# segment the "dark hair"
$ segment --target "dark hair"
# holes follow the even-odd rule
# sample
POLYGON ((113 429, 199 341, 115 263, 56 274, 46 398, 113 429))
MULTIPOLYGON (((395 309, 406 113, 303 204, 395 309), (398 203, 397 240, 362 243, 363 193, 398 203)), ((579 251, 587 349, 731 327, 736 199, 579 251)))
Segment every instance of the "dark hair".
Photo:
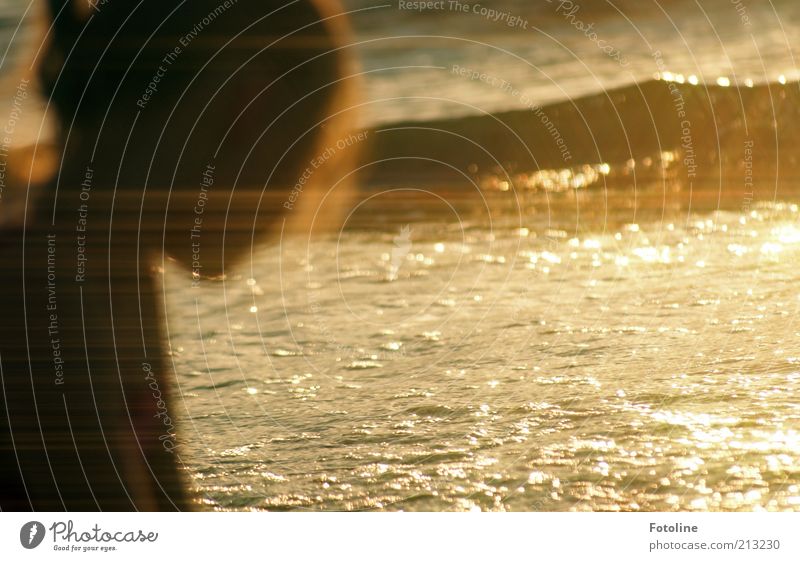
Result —
POLYGON ((347 27, 336 2, 300 0, 188 0, 182 1, 152 0, 130 3, 113 0, 95 3, 84 18, 71 0, 48 0, 54 20, 49 48, 40 68, 43 88, 58 114, 60 134, 65 153, 63 174, 72 166, 83 170, 88 158, 120 163, 115 179, 118 185, 140 185, 144 179, 175 187, 194 184, 211 158, 220 163, 216 179, 262 184, 271 175, 273 183, 291 183, 301 165, 321 138, 345 96, 347 59, 341 47, 346 41, 347 27))

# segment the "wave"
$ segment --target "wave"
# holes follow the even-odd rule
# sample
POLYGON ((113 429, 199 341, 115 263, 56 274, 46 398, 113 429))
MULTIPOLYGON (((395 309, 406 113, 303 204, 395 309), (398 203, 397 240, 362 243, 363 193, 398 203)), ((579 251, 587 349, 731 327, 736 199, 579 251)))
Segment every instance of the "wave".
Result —
POLYGON ((541 107, 530 103, 527 109, 475 116, 419 122, 407 121, 376 127, 372 133, 373 142, 364 162, 369 184, 383 184, 433 180, 450 184, 479 184, 485 188, 542 188, 554 190, 585 187, 602 179, 605 183, 667 176, 687 182, 738 178, 737 184, 744 195, 757 183, 795 178, 798 170, 797 148, 800 87, 798 82, 735 86, 721 81, 719 85, 691 84, 680 78, 654 80, 541 107))

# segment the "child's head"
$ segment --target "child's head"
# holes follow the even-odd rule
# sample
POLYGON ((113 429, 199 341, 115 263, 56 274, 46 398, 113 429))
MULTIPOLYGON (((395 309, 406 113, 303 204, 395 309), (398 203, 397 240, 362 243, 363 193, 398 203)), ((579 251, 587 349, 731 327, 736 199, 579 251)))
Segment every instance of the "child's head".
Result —
POLYGON ((117 186, 137 188, 141 185, 196 189, 209 162, 216 165, 216 181, 241 185, 265 185, 292 186, 298 173, 329 139, 341 134, 344 116, 335 114, 346 108, 348 87, 345 49, 347 26, 340 9, 330 0, 188 0, 181 2, 149 0, 138 2, 98 1, 87 9, 76 4, 87 0, 49 0, 54 21, 48 49, 40 67, 44 90, 58 116, 61 142, 65 151, 63 175, 73 168, 79 178, 90 161, 97 168, 106 168, 117 186))

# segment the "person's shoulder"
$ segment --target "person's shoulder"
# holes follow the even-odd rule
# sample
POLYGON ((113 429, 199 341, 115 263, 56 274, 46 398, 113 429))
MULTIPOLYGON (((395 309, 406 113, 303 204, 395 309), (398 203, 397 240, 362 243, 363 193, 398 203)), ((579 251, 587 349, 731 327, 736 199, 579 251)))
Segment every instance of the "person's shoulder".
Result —
POLYGON ((26 213, 30 216, 32 208, 37 204, 42 193, 52 181, 58 167, 58 151, 52 144, 28 145, 11 149, 5 157, 0 157, 0 230, 21 228, 26 213))

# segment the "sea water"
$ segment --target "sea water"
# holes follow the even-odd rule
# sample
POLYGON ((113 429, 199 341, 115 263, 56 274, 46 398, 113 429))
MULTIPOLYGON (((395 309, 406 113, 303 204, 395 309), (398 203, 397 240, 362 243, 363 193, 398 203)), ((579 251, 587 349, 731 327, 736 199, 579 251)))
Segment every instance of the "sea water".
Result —
POLYGON ((800 236, 798 205, 782 202, 755 204, 751 210, 690 211, 662 206, 663 185, 642 186, 639 201, 601 191, 532 196, 491 221, 479 212, 399 212, 394 204, 370 213, 371 226, 313 240, 289 239, 261 251, 254 265, 200 291, 169 291, 170 342, 180 384, 176 400, 183 445, 181 454, 206 503, 219 509, 566 510, 708 510, 797 509, 800 504, 800 330, 797 325, 800 236))

